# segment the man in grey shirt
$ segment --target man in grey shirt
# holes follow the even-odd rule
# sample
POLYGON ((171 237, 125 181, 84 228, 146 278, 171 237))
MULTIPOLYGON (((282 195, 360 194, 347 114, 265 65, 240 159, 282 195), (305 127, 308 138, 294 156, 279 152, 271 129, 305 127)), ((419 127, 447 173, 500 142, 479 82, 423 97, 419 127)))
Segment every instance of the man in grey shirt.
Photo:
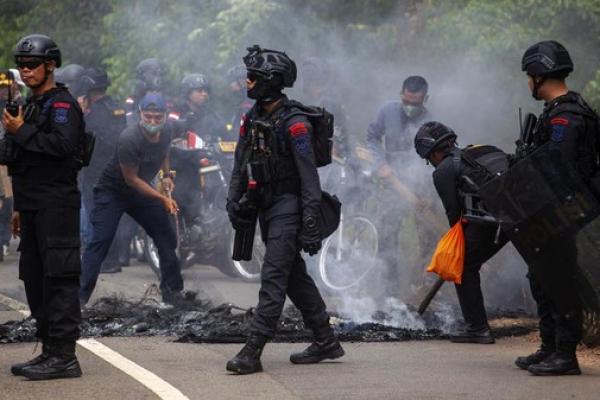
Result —
POLYGON ((380 109, 375 120, 368 126, 366 142, 373 159, 374 167, 380 179, 379 200, 386 211, 385 222, 380 228, 380 256, 386 263, 389 268, 389 280, 398 282, 393 293, 387 293, 395 296, 402 293, 420 273, 415 267, 427 251, 429 235, 422 229, 414 230, 424 225, 416 220, 418 208, 425 205, 418 203, 416 194, 425 189, 423 182, 427 181, 426 168, 413 152, 413 139, 420 126, 432 118, 425 105, 428 99, 428 83, 422 76, 410 76, 403 81, 400 100, 387 101, 380 109), (414 243, 415 233, 418 233, 418 243, 414 243), (407 237, 411 237, 412 244, 407 242, 407 237), (400 261, 407 265, 399 265, 400 261))

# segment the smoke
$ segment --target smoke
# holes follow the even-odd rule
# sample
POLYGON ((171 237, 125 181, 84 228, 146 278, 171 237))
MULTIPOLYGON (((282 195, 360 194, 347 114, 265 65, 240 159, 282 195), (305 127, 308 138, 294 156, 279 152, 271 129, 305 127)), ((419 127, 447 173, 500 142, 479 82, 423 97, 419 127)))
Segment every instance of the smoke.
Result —
MULTIPOLYGON (((505 71, 519 69, 518 57, 475 62, 458 53, 441 61, 428 44, 413 40, 426 17, 419 9, 407 14, 405 6, 400 5, 378 21, 380 29, 395 29, 396 35, 405 38, 397 54, 389 54, 390 47, 375 30, 357 25, 350 33, 324 18, 311 14, 299 2, 281 3, 252 1, 228 1, 229 8, 214 2, 198 2, 198 11, 190 15, 173 15, 160 7, 142 7, 137 3, 130 6, 123 4, 124 12, 112 25, 114 37, 126 38, 114 48, 132 56, 128 68, 131 73, 140 59, 157 56, 168 61, 171 72, 171 92, 176 97, 178 83, 185 73, 206 72, 213 81, 212 102, 226 117, 232 113, 226 94, 225 73, 228 67, 240 63, 246 46, 257 43, 264 47, 284 50, 301 66, 304 59, 315 58, 327 65, 330 77, 323 90, 332 101, 343 107, 347 121, 344 134, 348 136, 351 148, 364 143, 367 128, 384 102, 399 99, 402 82, 409 75, 423 75, 430 83, 428 107, 432 119, 445 123, 457 132, 460 144, 479 143, 494 144, 511 153, 518 131, 516 102, 533 112, 539 108, 529 97, 525 77, 519 82, 507 78, 505 71), (214 21, 208 21, 203 12, 208 15, 218 15, 214 21), (261 12, 269 18, 257 18, 261 12)), ((341 260, 334 260, 338 279, 359 279, 359 283, 345 290, 327 290, 334 309, 360 322, 371 321, 376 311, 383 311, 390 316, 389 323, 395 326, 419 328, 423 323, 404 304, 415 300, 426 279, 424 271, 435 244, 443 232, 431 228, 422 219, 421 207, 426 203, 445 224, 443 209, 431 180, 432 169, 411 150, 398 158, 395 171, 400 181, 411 189, 420 200, 420 204, 410 204, 390 188, 377 188, 368 165, 360 164, 358 176, 351 177, 357 186, 349 186, 330 171, 334 178, 324 183, 324 188, 339 195, 344 205, 345 217, 362 214, 374 224, 382 239, 391 239, 391 235, 398 235, 397 246, 379 248, 376 255, 370 256, 368 242, 344 242, 345 246, 360 246, 341 260), (379 189, 387 193, 373 201, 379 189)), ((513 249, 508 246, 481 271, 487 306, 505 309, 528 309, 524 293, 526 286, 524 265, 513 249)), ((449 288, 440 296, 449 303, 439 303, 437 310, 447 316, 449 326, 456 314, 455 296, 449 288)), ((299 69, 298 84, 286 93, 291 97, 310 101, 302 91, 303 71, 299 69)), ((313 259, 311 270, 323 288, 320 264, 313 259)), ((119 75, 112 80, 122 89, 134 76, 119 75)), ((106 64, 116 70, 121 67, 115 59, 109 59, 106 64)), ((379 239, 377 245, 394 242, 379 239)))

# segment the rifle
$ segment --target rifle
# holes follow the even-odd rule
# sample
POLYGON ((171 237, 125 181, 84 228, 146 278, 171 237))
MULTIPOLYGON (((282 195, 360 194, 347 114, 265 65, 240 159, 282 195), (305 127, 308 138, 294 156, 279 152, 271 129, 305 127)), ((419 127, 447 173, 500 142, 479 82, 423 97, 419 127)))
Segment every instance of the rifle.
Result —
POLYGON ((270 175, 268 165, 269 159, 272 155, 271 149, 276 147, 269 145, 268 141, 272 139, 272 125, 260 121, 254 121, 251 133, 251 149, 253 157, 253 161, 247 162, 246 166, 248 178, 248 183, 246 192, 242 197, 239 203, 240 207, 240 214, 251 221, 250 228, 242 230, 236 230, 235 235, 232 259, 236 261, 250 261, 252 258, 253 247, 259 208, 263 201, 269 201, 268 191, 270 183, 270 175))
POLYGON ((520 133, 519 138, 516 142, 517 147, 515 156, 516 155, 517 159, 520 159, 528 155, 531 151, 535 133, 535 129, 537 122, 537 118, 534 114, 530 113, 526 114, 524 124, 522 117, 522 111, 519 107, 519 113, 520 133))
MULTIPOLYGON (((252 257, 253 248, 256 229, 256 224, 258 215, 259 193, 257 181, 253 179, 249 172, 249 179, 246 193, 242 197, 239 203, 240 207, 240 213, 245 217, 252 221, 249 228, 244 230, 236 230, 235 233, 234 243, 232 259, 236 261, 242 261, 240 260, 250 261, 252 257)), ((250 170, 250 164, 248 169, 250 170)))
POLYGON ((15 102, 12 96, 12 93, 14 81, 14 77, 12 71, 8 70, 7 73, 8 87, 7 102, 5 108, 8 113, 15 117, 19 114, 19 106, 17 102, 15 102))

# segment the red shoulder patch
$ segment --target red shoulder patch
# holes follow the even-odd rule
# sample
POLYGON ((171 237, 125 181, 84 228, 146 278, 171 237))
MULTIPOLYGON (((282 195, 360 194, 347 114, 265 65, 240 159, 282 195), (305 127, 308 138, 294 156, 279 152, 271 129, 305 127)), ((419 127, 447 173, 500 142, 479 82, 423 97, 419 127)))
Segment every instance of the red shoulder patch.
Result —
POLYGON ((299 136, 305 135, 309 132, 304 122, 297 122, 295 123, 289 127, 289 131, 292 137, 295 138, 299 136))
POLYGON ((243 114, 240 121, 239 133, 240 137, 245 137, 246 131, 246 126, 247 114, 243 114))
POLYGON ((554 117, 556 118, 552 118, 550 122, 551 122, 552 125, 559 125, 568 126, 569 124, 569 123, 568 119, 559 117, 554 117))
POLYGON ((56 102, 52 104, 53 108, 58 108, 69 109, 71 108, 71 104, 66 102, 56 102))

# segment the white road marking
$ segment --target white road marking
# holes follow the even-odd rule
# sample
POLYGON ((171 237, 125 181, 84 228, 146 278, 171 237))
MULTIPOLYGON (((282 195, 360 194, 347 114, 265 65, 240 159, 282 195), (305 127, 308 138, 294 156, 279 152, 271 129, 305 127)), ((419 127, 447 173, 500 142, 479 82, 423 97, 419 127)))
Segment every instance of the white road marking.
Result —
MULTIPOLYGON (((120 370, 130 376, 156 394, 160 399, 167 400, 189 400, 189 398, 176 388, 152 372, 144 368, 103 344, 92 338, 87 338, 76 341, 79 345, 120 370)), ((29 317, 30 313, 26 305, 18 301, 4 295, 0 294, 0 302, 10 308, 19 312, 26 317, 29 317)))
POLYGON ((155 374, 147 370, 103 344, 92 338, 78 340, 78 344, 127 374, 145 386, 152 391, 162 399, 169 400, 190 400, 187 396, 155 374))

